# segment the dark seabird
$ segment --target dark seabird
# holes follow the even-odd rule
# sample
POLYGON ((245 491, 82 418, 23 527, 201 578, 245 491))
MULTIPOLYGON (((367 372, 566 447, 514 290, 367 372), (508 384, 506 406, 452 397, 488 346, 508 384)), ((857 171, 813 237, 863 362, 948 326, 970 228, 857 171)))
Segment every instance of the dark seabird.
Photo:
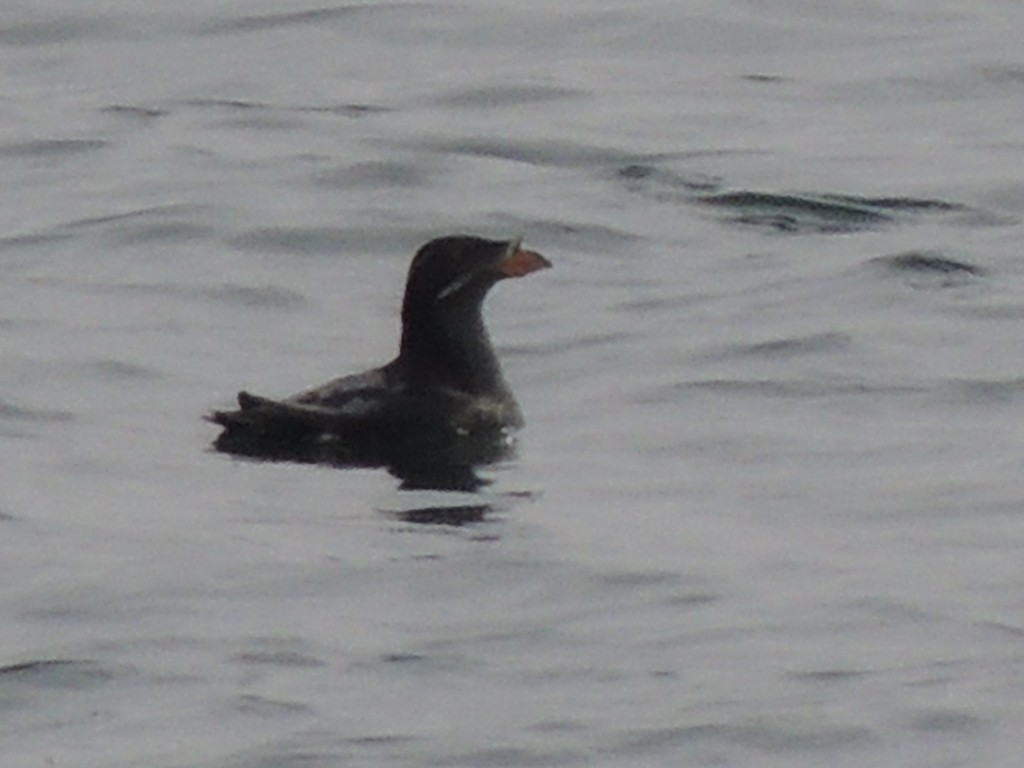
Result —
POLYGON ((383 367, 344 377, 280 400, 239 392, 237 410, 212 412, 206 419, 225 428, 213 444, 218 451, 265 459, 301 461, 353 466, 386 466, 412 484, 432 484, 429 479, 420 483, 416 478, 439 471, 460 473, 473 465, 495 460, 508 452, 508 431, 524 424, 520 409, 503 375, 482 318, 482 303, 490 288, 503 278, 520 277, 552 265, 538 253, 522 248, 520 241, 499 241, 461 235, 438 238, 421 247, 410 264, 402 309, 402 333, 398 356, 383 367))

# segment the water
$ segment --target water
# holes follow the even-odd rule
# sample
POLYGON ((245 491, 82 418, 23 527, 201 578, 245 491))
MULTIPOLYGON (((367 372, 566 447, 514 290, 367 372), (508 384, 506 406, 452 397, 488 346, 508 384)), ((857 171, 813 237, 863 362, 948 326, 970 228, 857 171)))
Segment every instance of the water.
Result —
POLYGON ((605 3, 306 5, 196 1, 153 12, 119 0, 81 3, 8 3, 0 17, 0 467, 0 744, 5 766, 684 765, 1017 765, 1021 751, 1024 521, 1021 215, 1022 9, 1014 3, 605 3), (403 275, 414 248, 432 236, 459 231, 526 238, 556 269, 496 288, 486 306, 490 327, 528 422, 516 459, 483 472, 493 482, 477 495, 402 491, 386 472, 238 462, 205 450, 214 433, 199 417, 244 387, 273 397, 386 361, 394 351, 403 275))

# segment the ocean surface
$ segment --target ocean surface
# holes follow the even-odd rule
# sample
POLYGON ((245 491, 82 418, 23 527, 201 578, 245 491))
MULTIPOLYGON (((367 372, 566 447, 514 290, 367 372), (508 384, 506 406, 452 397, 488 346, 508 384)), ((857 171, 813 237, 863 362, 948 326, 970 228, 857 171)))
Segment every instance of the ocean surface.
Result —
POLYGON ((1020 766, 1024 738, 1024 4, 1007 0, 588 2, 297 2, 186 0, 174 4, 11 0, 0 11, 0 758, 4 767, 323 768, 338 766, 1020 766), (555 269, 497 286, 486 306, 489 327, 527 420, 513 459, 479 470, 490 483, 475 493, 404 490, 388 472, 243 461, 212 452, 208 410, 231 406, 239 388, 277 397, 388 361, 395 353, 404 270, 420 243, 450 232, 525 238, 555 269))

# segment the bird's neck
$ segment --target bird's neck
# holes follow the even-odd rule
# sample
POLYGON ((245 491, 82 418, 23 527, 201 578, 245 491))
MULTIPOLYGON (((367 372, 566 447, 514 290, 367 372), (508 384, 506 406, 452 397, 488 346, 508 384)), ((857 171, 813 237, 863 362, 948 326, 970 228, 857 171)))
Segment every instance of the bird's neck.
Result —
POLYGON ((403 313, 403 330, 399 357, 412 383, 427 386, 441 385, 451 387, 471 394, 510 398, 510 393, 484 324, 479 306, 467 308, 456 306, 444 311, 418 312, 413 309, 403 313))

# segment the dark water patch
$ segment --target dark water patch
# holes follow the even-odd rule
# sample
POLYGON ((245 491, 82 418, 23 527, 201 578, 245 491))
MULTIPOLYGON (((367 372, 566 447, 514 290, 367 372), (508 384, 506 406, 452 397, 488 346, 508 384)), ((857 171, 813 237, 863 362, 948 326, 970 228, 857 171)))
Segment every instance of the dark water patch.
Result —
POLYGON ((697 196, 695 202, 725 210, 728 220, 736 223, 766 228, 785 233, 802 234, 843 234, 879 228, 896 222, 906 216, 970 211, 969 207, 940 200, 903 197, 865 197, 827 193, 791 194, 740 190, 697 196))
POLYGON ((340 227, 324 226, 287 226, 282 225, 255 228, 231 238, 227 243, 238 250, 289 254, 303 256, 337 255, 350 251, 359 251, 368 243, 368 235, 340 227))
POLYGON ((97 233, 109 243, 132 246, 160 242, 182 242, 211 238, 216 228, 204 221, 209 212, 205 207, 185 204, 171 204, 137 209, 61 222, 38 232, 21 234, 0 239, 0 247, 16 248, 50 244, 70 239, 82 232, 97 233))
POLYGON ((750 190, 723 190, 721 179, 697 173, 685 173, 648 163, 636 163, 620 166, 616 176, 628 189, 662 202, 681 202, 709 207, 721 211, 726 221, 792 234, 841 234, 881 228, 908 217, 952 213, 977 216, 978 212, 964 205, 936 199, 889 196, 874 197, 829 193, 790 193, 750 190))
POLYGON ((722 599, 722 595, 709 588, 702 580, 683 576, 677 572, 653 570, 625 570, 596 574, 593 578, 594 593, 602 600, 623 598, 629 601, 643 600, 646 602, 650 600, 674 610, 694 608, 718 602, 722 599))
MULTIPOLYGON (((401 481, 400 489, 409 491, 424 490, 440 490, 472 493, 479 490, 492 482, 477 473, 475 468, 507 457, 513 446, 498 438, 493 446, 480 444, 469 450, 470 454, 479 451, 479 456, 469 463, 459 459, 452 462, 450 455, 463 453, 465 449, 456 445, 451 446, 439 445, 437 455, 428 449, 397 456, 386 464, 387 471, 401 481)), ((457 505, 453 506, 425 507, 419 510, 409 510, 402 513, 407 521, 427 523, 436 520, 453 526, 455 520, 462 518, 467 522, 480 522, 489 506, 479 514, 469 506, 457 505)), ((441 439, 438 443, 448 442, 441 439)))
MULTIPOLYGON (((121 284, 99 283, 83 283, 78 281, 47 278, 39 281, 51 285, 59 285, 68 290, 102 296, 113 294, 117 295, 159 298, 172 298, 177 300, 220 304, 231 307, 266 310, 292 310, 306 306, 309 302, 305 295, 276 285, 252 286, 224 283, 214 286, 173 283, 127 283, 121 284)), ((146 373, 139 371, 139 375, 154 375, 153 370, 146 373)))
POLYGON ((223 128, 247 130, 276 131, 292 131, 299 130, 303 125, 302 120, 298 116, 275 109, 227 117, 219 122, 219 126, 223 128))
POLYGON ((827 685, 845 683, 860 679, 870 674, 863 670, 829 669, 820 670, 802 671, 787 673, 787 677, 796 681, 827 685))
POLYGON ((450 137, 440 136, 412 140, 390 141, 383 140, 379 143, 400 149, 444 155, 456 155, 508 161, 543 167, 570 169, 589 168, 606 178, 610 169, 651 167, 652 162, 673 161, 723 153, 705 152, 642 153, 630 152, 614 147, 592 145, 561 139, 519 139, 503 137, 481 136, 450 137))
POLYGON ((29 248, 42 245, 47 245, 71 239, 73 235, 69 233, 60 231, 46 231, 43 232, 14 235, 0 238, 0 250, 16 249, 21 248, 29 248))
POLYGON ((298 744, 294 746, 265 746, 250 754, 238 755, 224 763, 217 763, 225 768, 336 768, 347 764, 348 755, 331 750, 320 750, 298 744))
POLYGON ((828 195, 828 198, 862 204, 896 212, 904 211, 909 212, 952 212, 965 210, 967 206, 942 200, 899 197, 860 197, 841 195, 828 195))
POLYGON ((987 81, 999 84, 1007 84, 1019 86, 1024 88, 1024 65, 1018 64, 993 64, 981 68, 981 74, 987 81))
POLYGON ((677 573, 666 571, 631 570, 627 571, 613 571, 601 574, 597 577, 602 585, 617 588, 624 588, 628 590, 650 586, 658 586, 677 582, 680 578, 677 573))
MULTIPOLYGON (((232 756, 226 761, 216 763, 224 768, 336 768, 353 765, 400 765, 409 764, 407 758, 412 745, 424 741, 422 736, 399 733, 339 734, 336 728, 321 730, 305 730, 295 735, 269 743, 264 743, 232 756)), ((424 758, 415 764, 428 765, 433 764, 424 758)))
POLYGON ((396 518, 404 522, 420 525, 436 525, 458 527, 483 522, 492 508, 490 504, 468 504, 466 505, 424 507, 393 513, 396 518))
POLYGON ((0 420, 26 422, 59 423, 71 421, 75 417, 70 412, 52 409, 37 409, 18 406, 0 400, 0 420))
POLYGON ((317 105, 292 107, 291 109, 302 112, 334 114, 355 118, 393 112, 395 108, 378 104, 354 103, 346 103, 335 105, 323 106, 317 105))
POLYGON ((302 255, 320 255, 341 253, 351 246, 351 238, 349 232, 341 227, 331 226, 267 226, 249 230, 227 242, 233 247, 243 251, 256 251, 302 255))
POLYGON ((281 636, 257 636, 246 638, 240 649, 233 652, 230 658, 231 662, 249 668, 253 671, 263 668, 270 670, 305 670, 329 667, 328 662, 311 652, 308 644, 299 637, 281 636))
POLYGON ((10 664, 0 668, 0 688, 10 685, 43 689, 87 690, 108 682, 123 673, 116 669, 92 660, 56 659, 39 659, 10 664))
MULTIPOLYGON (((438 673, 445 675, 465 672, 469 666, 469 662, 463 653, 455 651, 442 651, 424 653, 413 651, 398 651, 382 653, 369 663, 374 666, 384 665, 390 668, 398 668, 411 673, 419 673, 432 675, 438 673)), ((359 662, 360 667, 364 662, 359 662)))
POLYGON ((506 107, 516 107, 532 104, 573 99, 589 95, 589 92, 577 89, 552 86, 520 84, 502 84, 454 91, 433 100, 436 105, 460 108, 488 109, 506 107))
POLYGON ((704 295, 696 294, 690 295, 671 293, 663 296, 658 296, 628 299, 614 304, 613 308, 619 311, 649 316, 653 313, 664 311, 678 312, 686 308, 705 303, 708 298, 704 295))
POLYGON ((288 114, 288 108, 266 102, 242 99, 208 98, 192 98, 178 103, 177 106, 211 115, 211 119, 218 121, 219 126, 233 128, 295 128, 300 125, 294 116, 288 114))
POLYGON ((160 373, 150 368, 121 360, 111 359, 106 359, 88 362, 84 367, 98 375, 103 380, 123 380, 130 381, 160 378, 160 373))
POLYGON ((275 667, 294 669, 304 669, 326 667, 327 663, 321 659, 313 657, 304 653, 288 650, 255 650, 238 653, 232 659, 237 663, 252 666, 275 667))
POLYGON ((985 270, 968 262, 934 251, 909 251, 902 253, 874 258, 867 261, 867 266, 885 277, 897 278, 911 288, 924 290, 958 288, 968 285, 979 278, 988 275, 985 270))
POLYGON ((674 594, 664 601, 665 605, 671 608, 683 608, 687 609, 700 607, 717 603, 723 601, 723 595, 718 593, 710 592, 693 591, 674 594))
POLYGON ((926 273, 933 274, 985 274, 984 270, 972 264, 950 258, 934 251, 908 251, 892 256, 881 256, 870 261, 898 272, 910 272, 916 274, 926 273))
POLYGON ((232 111, 265 110, 273 108, 268 103, 239 99, 199 98, 194 98, 182 102, 184 106, 202 108, 207 108, 222 109, 232 111))
POLYGON ((848 335, 838 332, 826 332, 824 333, 793 337, 733 346, 723 357, 740 356, 749 356, 776 359, 785 359, 798 356, 838 352, 850 348, 853 339, 848 335))
POLYGON ((1024 305, 1018 301, 1010 301, 1006 303, 961 305, 955 308, 956 313, 985 320, 1010 321, 1024 320, 1024 305))
MULTIPOLYGON (((1005 637, 1015 640, 1024 640, 1024 626, 1017 625, 1001 621, 986 620, 977 622, 977 626, 983 629, 992 630, 1005 637)), ((1019 512, 1019 507, 1013 505, 1010 511, 1015 517, 1019 512)))
POLYGON ((911 729, 922 733, 958 737, 974 735, 984 730, 990 724, 986 719, 962 711, 943 709, 934 709, 915 714, 911 719, 910 724, 911 729))
POLYGON ((325 188, 341 190, 356 188, 398 188, 423 187, 433 183, 434 172, 428 169, 421 163, 377 160, 357 163, 352 165, 314 172, 312 179, 314 184, 325 188))
POLYGON ((589 765, 594 764, 588 752, 568 749, 559 750, 543 749, 533 749, 525 747, 494 747, 461 753, 446 755, 443 761, 433 764, 451 766, 470 766, 474 768, 550 768, 554 766, 589 765))
POLYGON ((873 731, 864 727, 835 725, 822 722, 758 719, 745 723, 727 726, 727 740, 745 747, 769 753, 784 754, 812 751, 818 752, 875 745, 878 740, 873 731))
POLYGON ((526 730, 538 733, 545 734, 576 733, 582 732, 587 730, 587 725, 583 722, 569 718, 558 718, 543 720, 528 726, 526 730))
POLYGON ((412 653, 405 653, 398 652, 383 654, 379 659, 386 664, 396 664, 400 665, 426 663, 430 658, 422 654, 412 653))
POLYGON ((34 139, 26 141, 19 141, 0 144, 0 157, 11 158, 49 159, 58 159, 91 153, 104 149, 108 146, 108 141, 96 139, 34 139))
POLYGON ((937 386, 937 390, 941 396, 952 398, 959 402, 978 405, 1005 404, 1024 399, 1024 377, 1001 379, 956 379, 947 381, 937 386))
POLYGON ((135 209, 97 216, 87 217, 66 222, 62 226, 69 229, 89 229, 97 227, 103 227, 110 224, 121 224, 130 222, 151 220, 157 222, 165 222, 168 218, 175 219, 181 219, 187 221, 208 211, 205 207, 187 204, 169 204, 135 209))
POLYGON ((579 143, 559 140, 521 140, 480 137, 467 137, 458 139, 443 138, 437 139, 425 139, 412 143, 412 148, 438 154, 446 154, 495 159, 543 167, 572 168, 614 165, 623 163, 623 153, 619 150, 584 145, 579 143))
POLYGON ((217 229, 212 225, 183 220, 174 221, 143 223, 137 223, 110 232, 110 239, 121 245, 144 245, 164 242, 177 243, 206 240, 212 238, 217 229))
POLYGON ((758 83, 769 84, 788 82, 792 79, 777 75, 754 73, 750 74, 742 75, 741 79, 746 81, 758 83))
POLYGON ((379 735, 357 736, 344 738, 342 742, 350 744, 362 746, 384 746, 402 744, 406 744, 412 742, 421 741, 419 737, 400 734, 381 734, 379 735))
POLYGON ((388 508, 378 507, 376 511, 400 522, 414 525, 454 530, 470 527, 470 541, 493 541, 499 538, 492 526, 479 525, 493 522, 496 517, 524 499, 533 499, 535 495, 529 492, 485 495, 476 493, 493 481, 480 476, 476 470, 485 465, 468 466, 464 465, 439 472, 434 468, 430 473, 405 475, 391 470, 393 474, 402 479, 401 490, 414 492, 405 495, 403 501, 388 508), (464 497, 464 503, 428 503, 429 497, 419 497, 417 491, 436 491, 441 490, 473 495, 464 497))
POLYGON ((796 398, 845 396, 916 395, 928 392, 928 387, 917 385, 880 384, 848 379, 802 380, 733 379, 722 378, 681 382, 660 387, 644 396, 637 398, 637 402, 655 404, 678 401, 694 391, 706 391, 730 395, 747 395, 783 399, 796 398))
MULTIPOLYGON (((996 211, 970 207, 965 207, 948 216, 947 220, 952 225, 965 228, 1005 227, 1018 225, 1022 219, 1012 213, 1005 211, 996 211)), ((996 200, 994 205, 1000 205, 1003 201, 996 200)))
POLYGON ((126 245, 142 245, 161 242, 181 242, 208 239, 216 232, 216 228, 202 220, 210 213, 205 207, 179 204, 150 207, 81 219, 63 224, 65 228, 76 230, 94 230, 100 232, 108 242, 126 245))
POLYGON ((827 195, 817 196, 748 191, 732 191, 698 196, 694 202, 726 211, 728 220, 740 224, 766 228, 787 233, 847 233, 876 227, 890 222, 894 219, 885 209, 854 198, 827 195))
POLYGON ((206 23, 195 28, 194 33, 201 35, 242 34, 313 25, 319 26, 341 20, 356 14, 374 11, 372 4, 358 3, 360 4, 341 5, 295 11, 238 16, 206 23))
POLYGON ((194 289, 200 296, 215 302, 236 307, 263 309, 290 310, 301 308, 308 303, 306 297, 297 292, 277 286, 250 286, 223 284, 215 287, 194 289))
POLYGON ((106 33, 109 29, 108 25, 99 19, 68 16, 0 26, 0 46, 37 46, 63 44, 106 33))
POLYGON ((295 125, 294 121, 287 119, 287 115, 304 114, 323 114, 359 118, 393 111, 392 108, 380 105, 360 103, 347 103, 327 105, 289 104, 274 104, 266 102, 241 99, 203 98, 195 98, 179 102, 182 106, 195 109, 220 111, 238 118, 238 124, 248 124, 259 125, 261 120, 270 125, 295 125))
POLYGON ((714 723, 697 724, 658 728, 632 729, 618 735, 606 751, 612 754, 636 759, 669 749, 676 750, 683 747, 691 748, 705 742, 722 742, 728 730, 727 725, 714 723))
POLYGON ((312 708, 304 703, 270 698, 251 694, 244 694, 236 697, 233 702, 234 709, 242 714, 271 719, 275 719, 282 716, 297 714, 305 715, 312 713, 312 708))
POLYGON ((831 352, 848 348, 852 339, 846 334, 833 332, 829 333, 814 334, 806 336, 780 339, 748 345, 740 350, 743 354, 776 358, 807 354, 816 354, 824 352, 831 352))
POLYGON ((131 105, 124 105, 117 104, 105 106, 100 109, 100 113, 131 119, 144 119, 149 120, 167 116, 167 111, 156 108, 131 105))
POLYGON ((629 164, 618 169, 617 178, 625 183, 628 190, 651 193, 662 199, 675 198, 681 195, 688 196, 704 193, 710 193, 719 189, 721 184, 720 179, 699 173, 683 173, 648 164, 629 164))
MULTIPOLYGON (((924 625, 936 623, 939 618, 935 614, 906 601, 877 596, 865 596, 836 603, 852 615, 860 615, 879 625, 895 626, 902 624, 924 625)), ((961 662, 939 662, 935 667, 945 670, 949 663, 962 663, 961 662)))

